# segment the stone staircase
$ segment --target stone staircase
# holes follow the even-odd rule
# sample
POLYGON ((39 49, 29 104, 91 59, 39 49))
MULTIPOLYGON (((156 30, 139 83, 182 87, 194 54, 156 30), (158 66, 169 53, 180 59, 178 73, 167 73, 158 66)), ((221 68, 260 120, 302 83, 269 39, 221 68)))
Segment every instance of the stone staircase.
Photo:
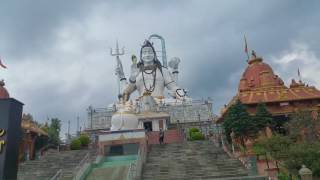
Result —
POLYGON ((45 180, 49 179, 55 175, 61 168, 62 171, 61 179, 66 180, 73 179, 74 175, 74 171, 79 164, 89 152, 91 160, 94 155, 95 157, 95 150, 85 150, 63 151, 60 152, 49 150, 41 159, 37 160, 27 161, 19 165, 18 174, 18 180, 45 180))
MULTIPOLYGON (((248 173, 239 160, 230 158, 222 149, 215 147, 210 141, 191 141, 178 144, 152 145, 151 150, 148 155, 147 161, 143 168, 142 180, 165 180, 176 179, 174 180, 183 179, 190 179, 194 180, 199 179, 247 179, 239 177, 247 177, 248 173)), ((254 178, 247 178, 250 179, 254 178)))

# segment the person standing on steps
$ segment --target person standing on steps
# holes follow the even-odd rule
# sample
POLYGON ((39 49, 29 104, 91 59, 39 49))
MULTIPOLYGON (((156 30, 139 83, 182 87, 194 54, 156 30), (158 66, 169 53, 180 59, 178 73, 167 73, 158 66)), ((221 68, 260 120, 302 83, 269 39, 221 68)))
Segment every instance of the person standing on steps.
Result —
POLYGON ((164 143, 164 132, 160 127, 159 136, 159 143, 162 144, 164 143))

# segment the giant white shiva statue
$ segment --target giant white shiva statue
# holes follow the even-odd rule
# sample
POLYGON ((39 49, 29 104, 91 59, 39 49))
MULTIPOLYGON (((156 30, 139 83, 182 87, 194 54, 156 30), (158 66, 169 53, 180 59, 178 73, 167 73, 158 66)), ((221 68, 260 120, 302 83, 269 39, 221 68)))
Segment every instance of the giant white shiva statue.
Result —
MULTIPOLYGON (((117 112, 113 114, 111 121, 111 131, 138 129, 144 128, 143 127, 138 120, 137 115, 149 112, 156 112, 158 105, 162 103, 162 101, 165 97, 164 93, 166 87, 169 92, 170 96, 178 101, 184 101, 189 98, 186 95, 186 90, 178 87, 177 82, 177 78, 174 73, 177 72, 177 68, 180 61, 178 58, 174 58, 169 64, 173 71, 168 70, 166 66, 163 66, 157 57, 156 51, 153 45, 149 40, 146 39, 140 50, 140 58, 138 63, 136 56, 132 55, 132 60, 131 71, 129 81, 123 89, 120 96, 119 101, 116 105, 117 112), (138 100, 134 103, 130 99, 130 95, 137 90, 139 94, 138 100)), ((119 72, 116 74, 124 74, 123 72, 119 72)), ((123 70, 118 68, 117 70, 123 70)))

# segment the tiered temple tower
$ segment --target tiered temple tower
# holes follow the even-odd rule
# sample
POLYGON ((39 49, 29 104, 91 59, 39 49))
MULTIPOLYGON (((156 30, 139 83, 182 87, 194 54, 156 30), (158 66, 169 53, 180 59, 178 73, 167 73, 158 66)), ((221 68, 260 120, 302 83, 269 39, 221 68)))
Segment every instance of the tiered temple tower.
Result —
POLYGON ((272 68, 267 63, 263 62, 262 57, 258 57, 254 54, 250 59, 246 68, 240 80, 237 94, 232 99, 221 111, 221 116, 218 120, 218 122, 222 122, 227 111, 232 104, 239 100, 246 106, 248 111, 251 115, 255 114, 258 103, 262 102, 266 103, 268 109, 275 119, 280 125, 287 120, 289 114, 296 112, 298 110, 319 111, 320 103, 320 91, 313 86, 307 85, 300 80, 298 82, 293 79, 289 87, 286 86, 281 78, 273 72, 272 68))

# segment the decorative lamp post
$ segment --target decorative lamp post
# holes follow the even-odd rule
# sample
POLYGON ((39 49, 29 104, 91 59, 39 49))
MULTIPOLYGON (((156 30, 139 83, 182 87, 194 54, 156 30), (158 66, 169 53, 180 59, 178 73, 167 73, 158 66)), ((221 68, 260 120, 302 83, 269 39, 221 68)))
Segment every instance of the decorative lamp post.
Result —
POLYGON ((301 176, 301 180, 312 180, 312 171, 309 169, 304 165, 302 165, 302 167, 299 171, 299 175, 301 176))

